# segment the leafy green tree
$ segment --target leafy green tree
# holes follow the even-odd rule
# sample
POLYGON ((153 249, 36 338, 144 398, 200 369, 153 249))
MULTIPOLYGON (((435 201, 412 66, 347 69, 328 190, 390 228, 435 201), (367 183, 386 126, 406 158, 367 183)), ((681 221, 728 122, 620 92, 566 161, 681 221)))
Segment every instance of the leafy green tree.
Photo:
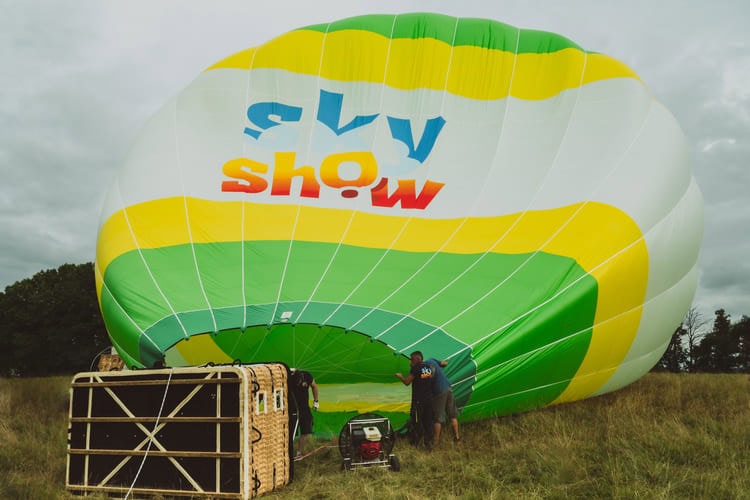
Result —
POLYGON ((0 345, 4 354, 0 358, 0 375, 41 376, 55 374, 70 374, 89 369, 94 358, 109 342, 98 305, 95 287, 93 263, 76 265, 66 264, 56 269, 41 271, 29 279, 22 280, 8 287, 0 296, 0 345))

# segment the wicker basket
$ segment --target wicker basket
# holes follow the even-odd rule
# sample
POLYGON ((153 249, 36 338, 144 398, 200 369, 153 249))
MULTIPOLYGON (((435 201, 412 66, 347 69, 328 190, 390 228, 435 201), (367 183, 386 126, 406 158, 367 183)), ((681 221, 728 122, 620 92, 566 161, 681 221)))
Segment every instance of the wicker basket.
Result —
POLYGON ((76 374, 71 385, 69 437, 66 486, 69 491, 80 494, 155 495, 197 498, 202 497, 248 499, 277 489, 290 482, 293 476, 292 441, 289 424, 288 387, 289 368, 280 363, 148 370, 102 371, 76 374))

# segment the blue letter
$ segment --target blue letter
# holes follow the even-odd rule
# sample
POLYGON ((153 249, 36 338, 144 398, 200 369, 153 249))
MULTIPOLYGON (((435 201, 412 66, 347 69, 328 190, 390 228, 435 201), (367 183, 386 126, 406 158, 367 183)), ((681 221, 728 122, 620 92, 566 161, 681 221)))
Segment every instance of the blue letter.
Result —
POLYGON ((427 120, 423 134, 416 149, 415 150, 410 121, 406 119, 394 118, 389 116, 387 117, 392 137, 397 140, 403 143, 408 147, 409 151, 408 157, 423 163, 432 150, 436 141, 437 137, 446 121, 441 116, 427 120))
POLYGON ((368 124, 377 118, 378 114, 364 116, 360 115, 356 116, 351 122, 339 128, 339 122, 341 118, 341 114, 343 98, 343 94, 328 92, 321 89, 320 92, 319 107, 317 117, 318 120, 332 130, 337 136, 354 129, 368 124))
MULTIPOLYGON (((270 119, 271 116, 279 117, 281 121, 299 121, 302 114, 302 108, 283 104, 276 102, 260 102, 250 106, 247 111, 247 116, 251 123, 264 130, 281 124, 270 119)), ((259 138, 262 132, 251 128, 245 128, 244 133, 256 139, 259 138)))

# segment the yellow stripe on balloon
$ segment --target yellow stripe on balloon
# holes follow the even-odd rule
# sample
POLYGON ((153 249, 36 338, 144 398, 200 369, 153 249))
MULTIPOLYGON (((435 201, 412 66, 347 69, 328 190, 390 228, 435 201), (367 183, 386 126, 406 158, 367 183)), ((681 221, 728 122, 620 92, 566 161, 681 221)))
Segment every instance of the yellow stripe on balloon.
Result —
POLYGON ((407 90, 422 88, 447 91, 456 95, 479 100, 494 100, 510 96, 527 100, 539 100, 549 98, 565 90, 598 81, 616 78, 640 79, 629 67, 614 58, 601 54, 588 54, 573 47, 550 53, 524 53, 517 56, 511 52, 472 46, 453 47, 442 41, 429 38, 391 40, 377 33, 357 30, 344 30, 326 34, 317 31, 297 30, 278 37, 263 45, 237 53, 209 67, 206 71, 222 69, 278 69, 306 75, 318 75, 325 79, 347 82, 357 81, 386 84, 395 88, 407 90))
MULTIPOLYGON (((289 205, 268 205, 245 202, 244 241, 291 240, 295 219, 325 220, 326 224, 298 224, 294 239, 314 242, 347 244, 370 248, 384 248, 412 252, 442 252, 462 254, 482 253, 488 251, 496 253, 525 253, 540 250, 573 258, 588 272, 625 247, 640 240, 640 230, 628 216, 616 208, 602 203, 588 202, 547 210, 489 217, 473 217, 449 219, 428 219, 380 215, 337 209, 289 205), (600 229, 608 227, 607 238, 591 239, 592 228, 600 229), (550 240, 548 234, 558 234, 550 240)), ((193 243, 199 244, 242 240, 243 229, 238 223, 242 202, 222 202, 191 198, 174 197, 140 203, 114 214, 102 226, 98 239, 106 244, 98 244, 97 263, 103 271, 118 256, 138 248, 147 249, 193 243), (186 208, 190 215, 191 227, 187 226, 186 208)), ((646 247, 641 241, 635 248, 646 247)))

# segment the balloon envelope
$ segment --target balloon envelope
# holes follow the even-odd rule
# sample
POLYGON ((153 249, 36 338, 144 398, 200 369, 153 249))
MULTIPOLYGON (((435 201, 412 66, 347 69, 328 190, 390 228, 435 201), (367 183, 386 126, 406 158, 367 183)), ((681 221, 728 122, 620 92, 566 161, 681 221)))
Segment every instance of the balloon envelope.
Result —
POLYGON ((408 371, 408 354, 414 350, 449 362, 446 368, 464 420, 522 411, 608 392, 636 380, 657 362, 692 301, 697 279, 696 263, 702 231, 702 198, 691 175, 686 144, 675 120, 628 67, 607 55, 587 51, 558 34, 519 29, 493 20, 456 18, 433 14, 362 16, 296 30, 211 65, 149 121, 127 157, 106 200, 98 237, 96 271, 101 309, 113 343, 131 367, 149 367, 163 359, 169 367, 211 363, 279 361, 310 371, 321 386, 321 420, 344 421, 357 411, 408 412, 410 395, 393 374, 408 371))

